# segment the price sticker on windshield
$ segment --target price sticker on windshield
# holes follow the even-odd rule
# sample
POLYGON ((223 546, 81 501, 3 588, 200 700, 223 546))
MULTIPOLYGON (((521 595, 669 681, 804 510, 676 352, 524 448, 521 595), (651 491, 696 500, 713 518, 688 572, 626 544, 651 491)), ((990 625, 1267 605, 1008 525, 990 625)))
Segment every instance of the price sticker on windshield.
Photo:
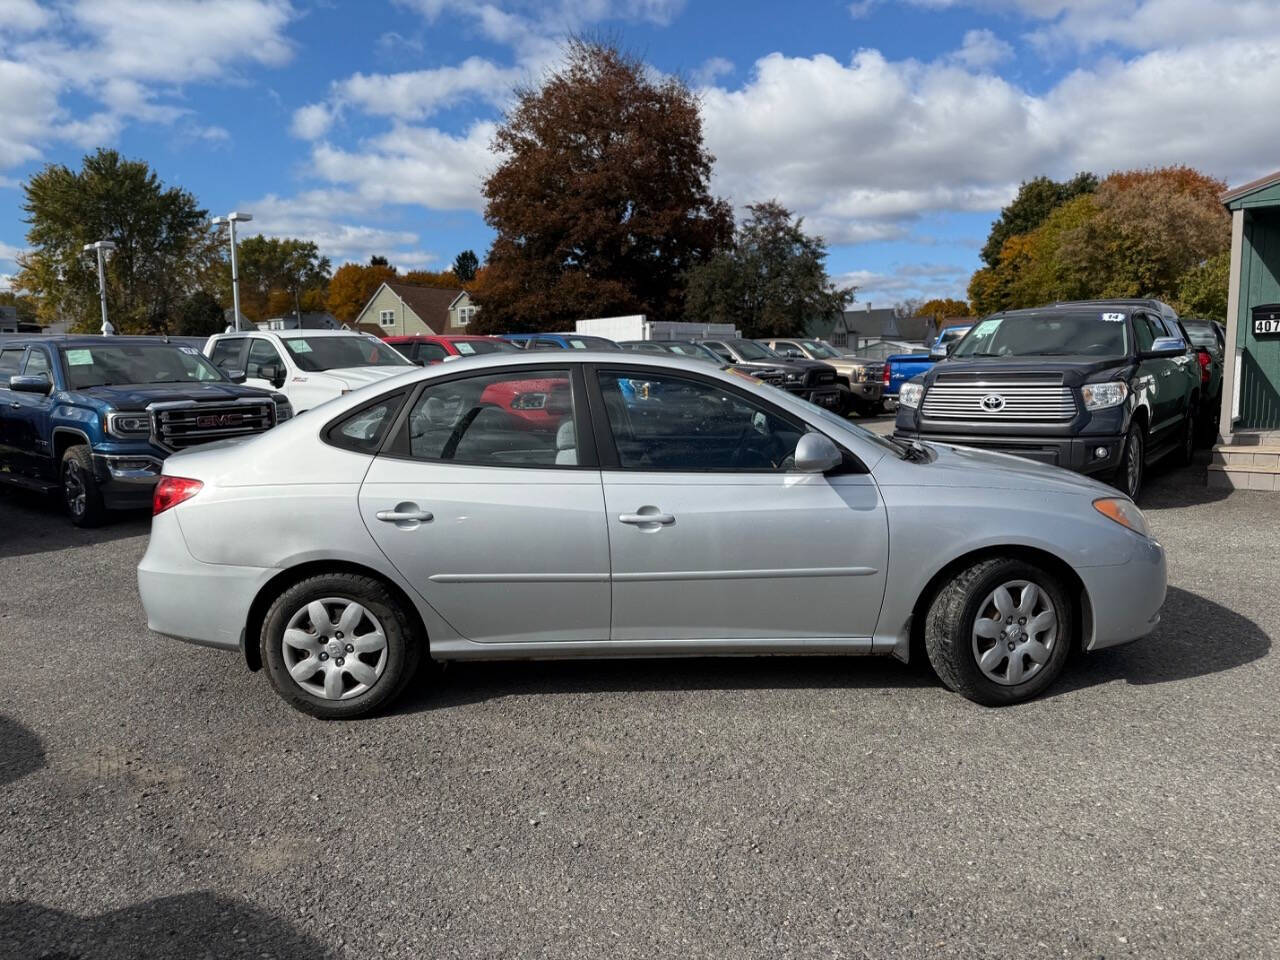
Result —
POLYGON ((302 339, 291 338, 284 341, 291 351, 298 354, 303 354, 312 352, 311 346, 306 339, 302 339))
POLYGON ((1121 313, 1104 312, 1101 316, 1102 321, 1107 322, 1123 323, 1125 319, 1125 314, 1121 313))
POLYGON ((68 364, 72 366, 92 365, 93 361, 91 350, 87 349, 69 349, 66 353, 68 364))

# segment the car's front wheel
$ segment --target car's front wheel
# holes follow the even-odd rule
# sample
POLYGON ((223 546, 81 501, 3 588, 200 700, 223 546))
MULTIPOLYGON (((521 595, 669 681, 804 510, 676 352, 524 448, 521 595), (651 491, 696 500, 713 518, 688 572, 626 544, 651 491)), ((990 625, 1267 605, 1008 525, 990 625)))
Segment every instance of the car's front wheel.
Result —
POLYGON ((107 514, 101 491, 94 475, 92 457, 88 448, 81 444, 67 449, 63 456, 61 466, 61 498, 72 523, 79 527, 89 528, 101 525, 106 519, 107 514))
POLYGON ((1145 470, 1145 437, 1139 425, 1131 426, 1125 437, 1120 460, 1113 484, 1135 502, 1141 490, 1145 470))
POLYGON ((410 613, 382 582, 372 577, 343 573, 314 575, 283 590, 268 610, 261 632, 262 655, 273 689, 294 708, 321 719, 352 719, 370 714, 394 700, 417 671, 424 645, 410 613))
POLYGON ((982 705, 999 706, 1021 702, 1036 696, 1054 682, 1066 663, 1074 634, 1073 609, 1061 579, 1050 571, 1017 558, 985 558, 956 574, 935 596, 927 613, 924 634, 926 652, 936 674, 947 687, 982 705))

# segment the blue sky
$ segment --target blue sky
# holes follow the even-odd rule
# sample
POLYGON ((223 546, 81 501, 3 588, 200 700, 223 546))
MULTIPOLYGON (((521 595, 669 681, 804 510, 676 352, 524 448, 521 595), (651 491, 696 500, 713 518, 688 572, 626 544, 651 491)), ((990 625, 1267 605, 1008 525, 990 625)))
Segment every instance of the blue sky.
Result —
POLYGON ((248 209, 263 232, 315 239, 336 263, 380 252, 402 267, 443 267, 462 249, 487 250, 478 186, 494 161, 487 144, 513 87, 553 66, 568 31, 606 35, 642 57, 659 73, 680 73, 701 93, 707 143, 717 158, 713 188, 738 206, 776 196, 829 240, 831 273, 860 287, 859 300, 885 306, 905 297, 962 294, 991 219, 1025 177, 1186 162, 1235 183, 1280 167, 1274 93, 1280 86, 1280 3, 1273 0, 872 0, 772 3, 683 0, 403 0, 356 2, 293 0, 0 0, 0 285, 24 245, 20 182, 48 161, 75 165, 84 153, 105 144, 151 162, 165 182, 189 188, 213 214, 248 209))

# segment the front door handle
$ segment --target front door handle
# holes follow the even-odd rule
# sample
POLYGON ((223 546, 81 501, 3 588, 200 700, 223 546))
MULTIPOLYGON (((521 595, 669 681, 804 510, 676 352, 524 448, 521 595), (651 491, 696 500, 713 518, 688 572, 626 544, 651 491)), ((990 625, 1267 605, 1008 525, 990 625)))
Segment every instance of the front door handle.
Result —
POLYGON ((675 517, 670 514, 658 512, 657 508, 647 507, 642 507, 639 513, 620 514, 618 518, 621 523, 635 525, 669 525, 675 523, 675 517))
POLYGON ((433 520, 433 515, 430 511, 422 510, 411 504, 399 504, 395 510, 384 510, 376 512, 375 517, 381 521, 399 524, 408 523, 429 522, 433 520))

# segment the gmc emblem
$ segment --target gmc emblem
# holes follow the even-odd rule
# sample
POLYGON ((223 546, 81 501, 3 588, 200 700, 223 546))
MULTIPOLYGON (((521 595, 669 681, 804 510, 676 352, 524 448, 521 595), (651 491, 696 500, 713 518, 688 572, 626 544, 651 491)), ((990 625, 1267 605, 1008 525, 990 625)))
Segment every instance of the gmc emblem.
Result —
POLYGON ((201 415, 196 416, 196 426, 202 428, 212 428, 238 426, 244 421, 244 415, 236 413, 201 415))

